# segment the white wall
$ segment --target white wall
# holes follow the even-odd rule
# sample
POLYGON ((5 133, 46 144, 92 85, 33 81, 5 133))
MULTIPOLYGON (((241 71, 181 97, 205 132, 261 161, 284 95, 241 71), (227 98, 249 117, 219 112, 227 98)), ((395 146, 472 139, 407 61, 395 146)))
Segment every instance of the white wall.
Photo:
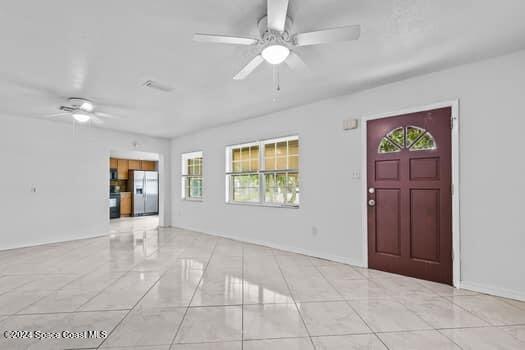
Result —
POLYGON ((352 170, 360 170, 363 142, 360 130, 345 132, 341 129, 343 119, 377 114, 459 98, 460 102, 460 173, 462 286, 525 300, 525 228, 523 224, 525 160, 522 135, 525 131, 525 50, 514 54, 411 79, 362 92, 288 110, 254 119, 204 131, 172 140, 173 208, 172 225, 284 248, 363 266, 362 206, 366 204, 361 192, 361 180, 352 179, 352 170), (301 149, 301 209, 289 209, 231 205, 224 203, 225 184, 224 175, 225 146, 230 144, 299 133, 301 149), (180 153, 196 150, 204 150, 204 202, 184 202, 180 196, 180 153), (312 227, 317 227, 317 236, 312 233, 312 227))
POLYGON ((136 150, 161 154, 161 164, 166 170, 160 169, 161 183, 161 207, 169 220, 163 224, 169 224, 171 195, 165 195, 170 193, 170 152, 168 140, 85 127, 74 129, 72 124, 37 119, 6 116, 0 116, 1 133, 0 138, 0 249, 5 249, 95 236, 107 233, 109 229, 109 173, 108 166, 110 150, 134 150, 132 143, 137 140, 139 144, 136 150), (32 185, 38 189, 36 193, 31 192, 32 185))

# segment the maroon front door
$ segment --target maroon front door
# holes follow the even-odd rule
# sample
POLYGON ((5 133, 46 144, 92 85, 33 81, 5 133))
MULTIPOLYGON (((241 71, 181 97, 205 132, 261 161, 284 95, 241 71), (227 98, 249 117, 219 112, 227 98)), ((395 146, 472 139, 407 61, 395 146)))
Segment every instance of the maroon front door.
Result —
POLYGON ((368 263, 371 268, 438 282, 452 284, 452 204, 451 171, 451 107, 432 110, 367 121, 367 161, 368 183, 367 194, 368 216, 368 263))

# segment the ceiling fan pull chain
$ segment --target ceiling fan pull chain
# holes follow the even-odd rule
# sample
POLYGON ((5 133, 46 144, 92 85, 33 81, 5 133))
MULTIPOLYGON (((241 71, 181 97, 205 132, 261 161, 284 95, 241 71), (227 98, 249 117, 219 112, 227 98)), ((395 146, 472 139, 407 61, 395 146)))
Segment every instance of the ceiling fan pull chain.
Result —
POLYGON ((280 87, 279 76, 278 65, 273 65, 273 87, 274 85, 273 94, 273 101, 276 102, 278 98, 278 95, 280 91, 280 87))
POLYGON ((276 93, 280 92, 280 83, 278 65, 273 65, 273 78, 275 90, 276 93))

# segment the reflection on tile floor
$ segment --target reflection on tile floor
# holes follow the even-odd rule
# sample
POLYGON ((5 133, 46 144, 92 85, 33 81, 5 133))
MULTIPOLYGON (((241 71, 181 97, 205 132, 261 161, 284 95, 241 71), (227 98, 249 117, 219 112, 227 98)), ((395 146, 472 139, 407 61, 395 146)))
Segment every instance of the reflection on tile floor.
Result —
POLYGON ((443 285, 361 268, 175 228, 158 228, 158 217, 142 218, 112 221, 112 232, 104 237, 45 245, 0 252, 0 332, 17 330, 46 332, 48 339, 37 339, 45 333, 33 333, 33 338, 19 339, 0 338, 0 349, 153 349, 157 350, 252 349, 507 349, 525 349, 525 303, 456 289, 443 285), (73 332, 108 331, 108 337, 81 337, 53 338, 53 332, 73 332))

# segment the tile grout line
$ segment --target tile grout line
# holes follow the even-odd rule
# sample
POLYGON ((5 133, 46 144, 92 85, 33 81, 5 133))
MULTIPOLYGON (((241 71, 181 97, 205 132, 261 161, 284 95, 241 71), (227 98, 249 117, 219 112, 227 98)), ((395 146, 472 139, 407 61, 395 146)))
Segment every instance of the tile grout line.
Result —
MULTIPOLYGON (((100 348, 110 337, 113 333, 124 321, 137 306, 152 288, 159 282, 162 277, 168 271, 164 271, 155 282, 154 282, 128 311, 124 316, 111 330, 108 334, 96 348, 96 349, 100 349, 100 348)), ((124 277, 128 273, 132 271, 133 266, 131 269, 123 273, 123 275, 116 280, 112 283, 102 290, 104 291, 112 285, 124 277)), ((96 295, 98 296, 103 292, 102 291, 96 295)), ((82 304, 79 308, 87 303, 82 304)), ((89 301, 93 300, 92 297, 89 301)), ((159 249, 157 248, 155 251, 159 249)))
MULTIPOLYGON (((313 341, 312 336, 301 313, 297 304, 297 302, 294 297, 288 282, 284 274, 280 264, 276 256, 274 254, 274 259, 277 266, 286 285, 295 306, 296 310, 297 311, 305 329, 313 349, 316 349, 315 343, 313 341)), ((310 260, 310 263, 313 267, 313 265, 310 260)))
MULTIPOLYGON (((378 332, 374 331, 355 309, 350 303, 350 301, 345 298, 345 301, 349 306, 363 321, 367 326, 388 350, 389 348, 387 345, 379 335, 382 334, 412 332, 430 331, 432 330, 437 332, 449 340, 460 349, 464 349, 460 345, 441 332, 439 328, 435 328, 427 322, 420 317, 417 313, 409 309, 402 303, 395 299, 393 300, 404 306, 407 310, 413 314, 426 324, 431 327, 431 330, 416 330, 398 331, 382 332, 378 332)), ((438 294, 433 291, 417 281, 416 281, 418 285, 422 286, 426 290, 431 292, 436 295, 428 298, 440 299, 444 299, 449 300, 444 297, 438 294)), ((339 289, 335 288, 322 272, 318 269, 321 274, 330 285, 340 294, 339 289)), ((479 328, 477 327, 463 327, 466 328, 479 328)), ((469 314, 473 315, 470 311, 469 314)), ((453 329, 459 329, 457 328, 450 328, 453 329)))
MULTIPOLYGON (((169 349, 170 349, 174 346, 176 338, 178 335, 181 329, 194 298, 196 294, 200 284, 203 279, 207 269, 214 254, 218 243, 215 239, 215 243, 209 258, 203 270, 203 272, 192 295, 191 299, 190 299, 183 315, 175 333, 170 344, 169 349)), ((192 242, 197 240, 197 238, 195 238, 192 242)))
MULTIPOLYGON (((350 308, 361 320, 368 328, 377 339, 384 345, 386 349, 390 349, 387 345, 377 334, 370 326, 366 321, 357 311, 350 303, 341 293, 326 277, 318 267, 313 264, 312 264, 330 286, 342 297, 346 305, 348 305, 350 308)), ((368 276, 366 280, 369 280, 368 276)))
MULTIPOLYGON (((122 270, 122 274, 117 278, 109 283, 97 293, 79 306, 75 311, 79 311, 79 309, 90 302, 101 294, 109 288, 125 277, 128 273, 132 272, 134 267, 140 263, 136 263, 126 270, 122 270)), ((137 231, 129 231, 119 232, 119 234, 122 233, 130 233, 134 235, 135 232, 140 230, 135 230, 137 231)), ((150 255, 154 253, 159 250, 158 246, 150 255)), ((159 279, 154 283, 153 283, 152 287, 160 280, 160 276, 159 279)), ((162 277, 167 270, 161 274, 161 278, 162 277)), ((143 259, 139 262, 142 263, 144 259, 143 259)), ((93 272, 97 269, 95 269, 90 272, 93 272)), ((135 271, 139 273, 141 272, 139 271, 135 271)), ((153 272, 151 271, 146 271, 149 272, 153 272)), ((142 298, 138 299, 141 300, 142 298)))
POLYGON ((129 310, 128 311, 124 316, 112 329, 99 345, 96 349, 99 349, 110 337, 113 333, 124 321, 137 306, 142 300, 157 283, 159 283, 159 282, 162 277, 167 271, 165 271, 165 272, 161 274, 157 280, 153 283, 129 310))

